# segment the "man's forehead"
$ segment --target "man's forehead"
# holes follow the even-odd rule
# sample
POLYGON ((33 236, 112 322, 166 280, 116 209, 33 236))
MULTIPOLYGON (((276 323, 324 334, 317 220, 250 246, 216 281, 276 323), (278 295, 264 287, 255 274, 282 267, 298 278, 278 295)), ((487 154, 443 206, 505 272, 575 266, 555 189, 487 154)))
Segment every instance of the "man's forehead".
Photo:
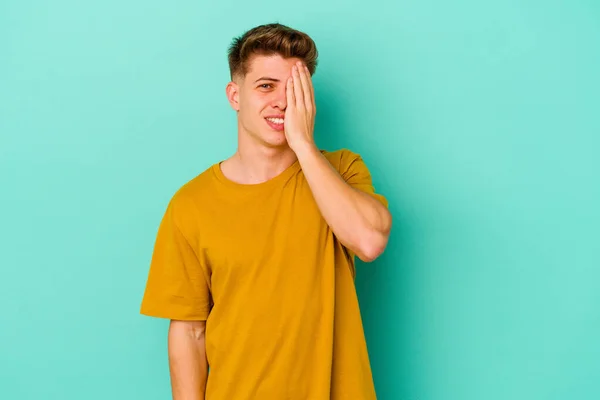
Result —
POLYGON ((264 75, 268 76, 289 74, 291 67, 295 61, 295 59, 291 58, 286 59, 277 54, 272 55, 257 55, 252 57, 248 65, 249 68, 247 76, 253 80, 257 79, 264 75))

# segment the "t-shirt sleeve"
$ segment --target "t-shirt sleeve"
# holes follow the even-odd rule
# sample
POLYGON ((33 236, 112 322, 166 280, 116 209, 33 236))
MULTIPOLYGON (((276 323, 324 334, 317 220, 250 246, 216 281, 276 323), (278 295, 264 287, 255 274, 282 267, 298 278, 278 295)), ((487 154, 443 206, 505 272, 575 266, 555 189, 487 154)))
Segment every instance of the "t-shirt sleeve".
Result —
POLYGON ((372 196, 388 208, 388 200, 381 194, 376 192, 372 182, 372 176, 366 164, 360 155, 347 150, 342 152, 340 163, 340 171, 343 178, 348 184, 355 188, 372 196))
POLYGON ((197 244, 182 232, 180 214, 185 212, 185 207, 176 207, 174 198, 172 199, 161 221, 155 243, 145 290, 142 301, 140 313, 149 316, 180 320, 206 320, 211 309, 210 276, 207 263, 202 255, 198 254, 197 244))

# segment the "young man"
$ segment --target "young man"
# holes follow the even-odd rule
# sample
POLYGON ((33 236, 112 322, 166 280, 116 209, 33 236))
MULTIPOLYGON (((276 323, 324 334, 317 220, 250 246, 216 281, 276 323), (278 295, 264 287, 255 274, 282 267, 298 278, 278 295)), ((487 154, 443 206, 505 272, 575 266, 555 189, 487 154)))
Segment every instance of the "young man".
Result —
POLYGON ((312 400, 343 399, 370 400, 376 398, 354 283, 354 256, 368 262, 378 257, 386 246, 392 222, 385 197, 375 193, 368 170, 360 156, 347 150, 319 151, 313 139, 315 103, 311 77, 317 65, 317 47, 308 35, 279 24, 258 26, 234 41, 228 52, 232 79, 225 91, 238 120, 238 150, 233 156, 212 166, 180 188, 171 199, 159 228, 141 309, 141 314, 169 319, 168 352, 173 396, 174 400, 312 400))

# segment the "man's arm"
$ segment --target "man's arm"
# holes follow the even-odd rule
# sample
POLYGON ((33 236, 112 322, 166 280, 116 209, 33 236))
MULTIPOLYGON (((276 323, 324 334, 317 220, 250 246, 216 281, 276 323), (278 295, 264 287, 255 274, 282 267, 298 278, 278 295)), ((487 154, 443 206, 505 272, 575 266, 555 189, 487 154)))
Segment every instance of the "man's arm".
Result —
POLYGON ((369 262, 375 260, 384 250, 387 244, 391 229, 392 219, 389 210, 379 201, 366 193, 352 187, 342 178, 316 146, 308 145, 295 148, 301 167, 322 215, 340 242, 354 252, 362 261, 369 262))
POLYGON ((204 400, 206 385, 208 374, 208 364, 206 356, 205 341, 205 335, 206 321, 187 321, 171 320, 168 333, 168 352, 173 400, 204 400))
POLYGON ((286 85, 286 95, 287 103, 284 121, 285 132, 288 145, 295 152, 322 215, 340 242, 350 249, 363 261, 373 261, 385 250, 391 229, 392 219, 388 209, 373 197, 350 186, 339 174, 317 148, 314 141, 314 122, 316 111, 313 86, 308 68, 300 63, 294 67, 286 85))

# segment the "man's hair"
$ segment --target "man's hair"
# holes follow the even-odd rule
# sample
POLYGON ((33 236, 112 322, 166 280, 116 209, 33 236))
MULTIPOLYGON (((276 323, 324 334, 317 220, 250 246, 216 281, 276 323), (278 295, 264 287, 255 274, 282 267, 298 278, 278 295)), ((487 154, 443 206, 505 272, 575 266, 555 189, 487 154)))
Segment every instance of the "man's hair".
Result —
POLYGON ((245 77, 249 70, 249 61, 253 55, 263 55, 268 56, 277 54, 285 58, 300 58, 307 66, 312 76, 316 70, 318 54, 315 42, 305 33, 278 23, 272 23, 258 26, 251 29, 233 40, 228 51, 228 57, 231 79, 237 76, 241 77, 245 77))

